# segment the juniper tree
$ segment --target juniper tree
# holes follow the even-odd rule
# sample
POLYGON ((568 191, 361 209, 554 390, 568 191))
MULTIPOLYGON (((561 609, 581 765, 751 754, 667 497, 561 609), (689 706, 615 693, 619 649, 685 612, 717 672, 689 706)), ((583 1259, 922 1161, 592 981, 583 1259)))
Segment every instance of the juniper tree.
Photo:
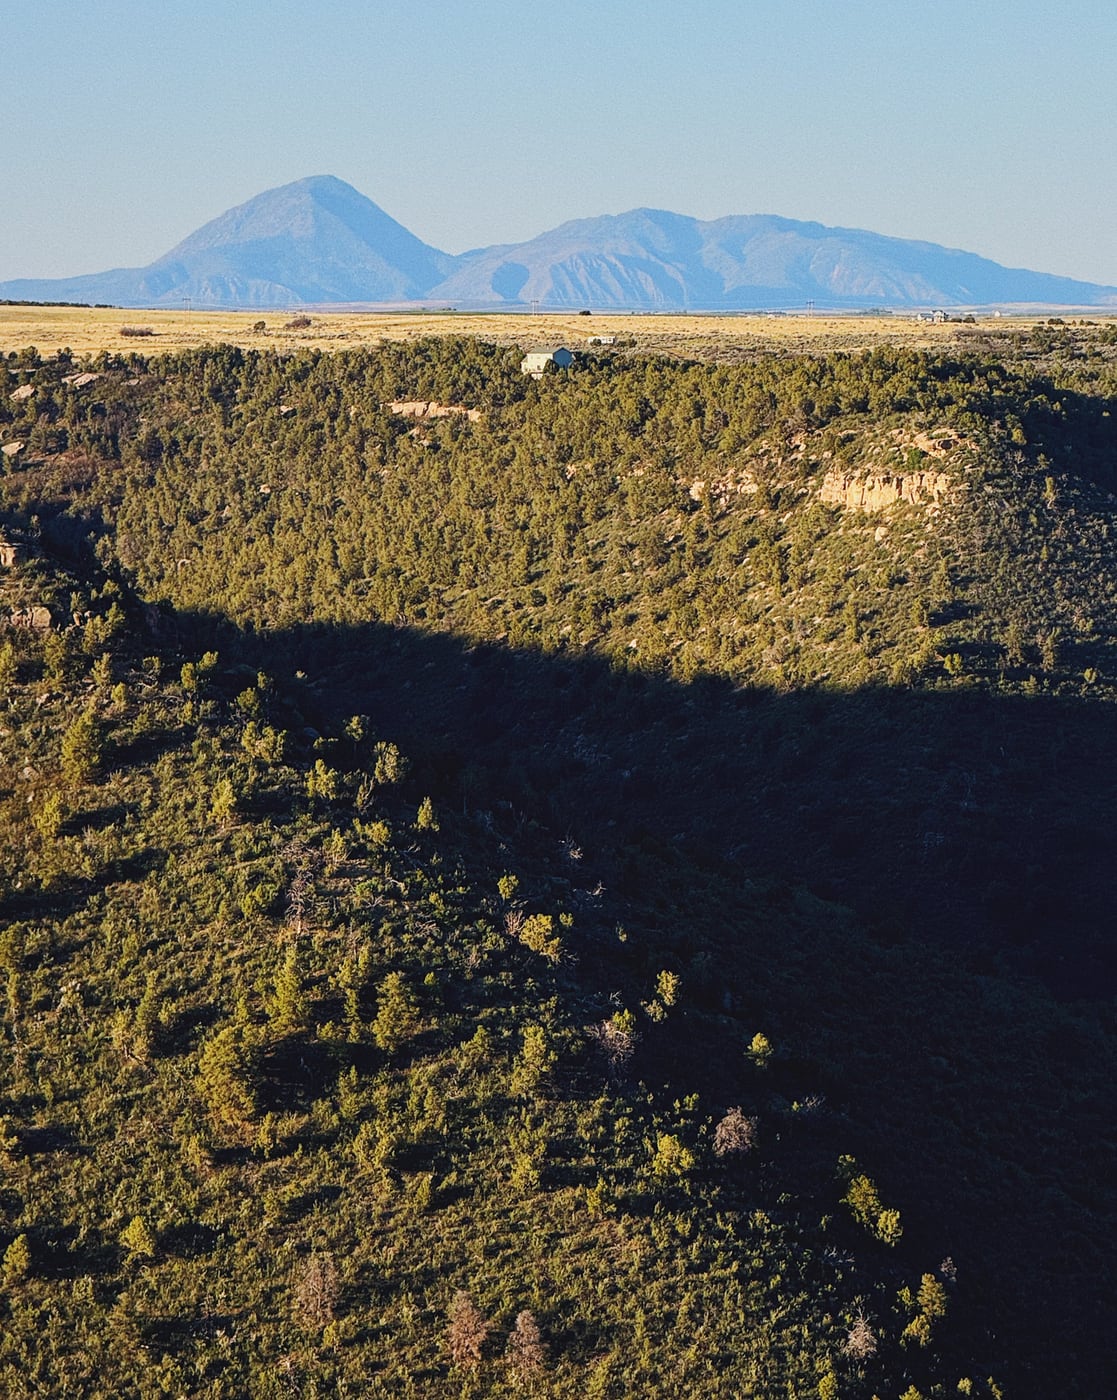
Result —
POLYGON ((21 1233, 15 1237, 4 1253, 0 1271, 5 1286, 10 1287, 23 1281, 30 1274, 32 1262, 31 1250, 27 1234, 21 1233))

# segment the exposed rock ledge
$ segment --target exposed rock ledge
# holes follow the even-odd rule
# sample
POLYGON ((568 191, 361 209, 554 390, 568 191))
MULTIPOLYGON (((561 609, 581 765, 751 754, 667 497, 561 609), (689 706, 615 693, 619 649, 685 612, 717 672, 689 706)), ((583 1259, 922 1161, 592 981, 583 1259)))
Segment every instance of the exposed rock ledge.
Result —
POLYGON ((458 405, 444 405, 434 401, 394 401, 386 406, 394 415, 422 418, 435 418, 453 416, 464 416, 471 422, 481 421, 481 411, 458 405))
POLYGON ((48 607, 41 605, 32 605, 23 609, 12 611, 9 620, 13 627, 24 628, 36 631, 46 631, 51 628, 53 620, 51 611, 48 607))
POLYGON ((915 505, 936 505, 947 499, 958 484, 945 473, 930 471, 905 474, 874 474, 858 476, 831 471, 826 474, 819 491, 819 497, 825 503, 866 512, 880 511, 898 502, 904 502, 915 505))

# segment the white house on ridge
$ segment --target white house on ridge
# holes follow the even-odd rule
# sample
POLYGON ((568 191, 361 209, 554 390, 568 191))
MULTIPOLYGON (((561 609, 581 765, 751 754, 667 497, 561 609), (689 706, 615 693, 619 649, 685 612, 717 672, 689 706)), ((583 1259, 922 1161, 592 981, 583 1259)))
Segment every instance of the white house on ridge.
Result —
POLYGON ((553 364, 559 368, 568 368, 573 362, 573 353, 563 346, 551 349, 542 349, 528 352, 521 362, 521 372, 537 379, 541 378, 548 364, 553 364))

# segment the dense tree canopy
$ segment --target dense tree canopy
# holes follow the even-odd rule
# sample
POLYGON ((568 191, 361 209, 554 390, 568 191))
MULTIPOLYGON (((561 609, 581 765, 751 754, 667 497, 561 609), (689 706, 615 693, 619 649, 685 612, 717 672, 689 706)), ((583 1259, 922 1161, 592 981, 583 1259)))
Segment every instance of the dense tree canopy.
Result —
POLYGON ((6 989, 0 1113, 3 1386, 14 1393, 457 1396, 463 1394, 923 1397, 1107 1393, 1106 1239, 1114 1218, 1112 1009, 1080 996, 1083 966, 1099 991, 1112 971, 1096 835, 1117 812, 1112 726, 1117 586, 1111 558, 1114 369, 1109 345, 1053 330, 1013 364, 894 351, 712 366, 604 356, 534 382, 518 373, 519 353, 457 339, 289 358, 222 346, 161 359, 16 355, 0 362, 0 431, 4 524, 17 558, 0 573, 0 952, 6 989))

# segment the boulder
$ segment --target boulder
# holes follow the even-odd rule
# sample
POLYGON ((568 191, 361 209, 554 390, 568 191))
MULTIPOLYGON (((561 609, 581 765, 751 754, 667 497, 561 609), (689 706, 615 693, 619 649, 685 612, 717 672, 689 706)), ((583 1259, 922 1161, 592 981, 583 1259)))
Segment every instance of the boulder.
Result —
POLYGON ((52 614, 50 609, 43 605, 31 605, 23 609, 15 610, 10 615, 11 625, 37 631, 44 631, 49 630, 52 624, 52 614))

